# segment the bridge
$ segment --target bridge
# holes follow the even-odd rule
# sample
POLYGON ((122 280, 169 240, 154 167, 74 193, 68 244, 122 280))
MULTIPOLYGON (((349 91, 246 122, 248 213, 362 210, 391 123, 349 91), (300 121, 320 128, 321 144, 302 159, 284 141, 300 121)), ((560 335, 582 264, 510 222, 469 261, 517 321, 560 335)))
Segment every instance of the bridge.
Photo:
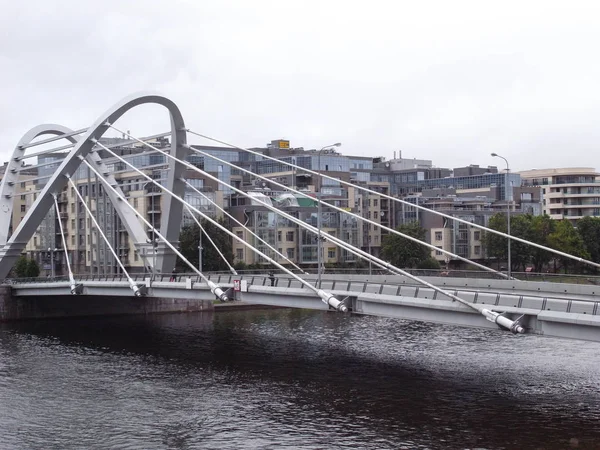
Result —
MULTIPOLYGON (((519 322, 527 332, 546 336, 600 341, 600 301, 597 296, 598 287, 578 284, 468 278, 424 277, 425 281, 439 286, 474 305, 501 312, 508 317, 520 318, 519 322)), ((317 284, 317 275, 306 275, 305 279, 341 299, 350 313, 373 315, 493 329, 499 327, 471 308, 431 289, 415 283, 410 278, 392 275, 363 275, 331 274, 322 276, 321 284, 317 284)), ((235 299, 251 304, 323 310, 332 309, 294 278, 285 276, 216 274, 208 276, 216 285, 220 286, 235 299)), ((177 276, 176 281, 170 281, 171 275, 166 275, 153 280, 142 275, 133 277, 142 285, 149 287, 144 294, 151 297, 208 300, 215 299, 210 286, 199 277, 187 274, 177 276)), ((84 295, 99 297, 110 296, 132 296, 128 280, 120 275, 108 276, 84 276, 78 277, 84 287, 84 295)), ((13 295, 17 298, 64 295, 70 288, 68 280, 41 282, 23 280, 12 284, 13 295)))
MULTIPOLYGON (((157 94, 140 94, 126 98, 108 110, 89 128, 74 131, 61 125, 45 124, 29 130, 17 144, 0 186, 0 273, 13 301, 56 296, 95 297, 171 298, 230 301, 238 300, 253 304, 329 310, 339 313, 366 314, 498 329, 518 334, 531 333, 557 337, 600 341, 599 287, 561 283, 523 281, 411 237, 323 200, 250 171, 187 144, 187 134, 193 134, 251 153, 255 152, 223 142, 186 128, 181 113, 172 101, 157 94), (276 243, 245 228, 241 237, 185 199, 187 189, 204 196, 185 175, 194 172, 215 183, 224 184, 223 180, 188 161, 191 154, 197 154, 276 185, 283 190, 315 200, 319 206, 318 223, 316 227, 231 184, 227 188, 315 236, 318 243, 318 274, 309 274, 275 247, 276 243), (65 256, 68 275, 63 278, 12 280, 6 277, 49 212, 56 214, 62 250, 66 256, 69 246, 59 198, 69 191, 110 252, 119 268, 118 273, 99 275, 76 274, 72 269, 70 258, 65 256), (418 277, 322 230, 321 206, 419 243, 453 258, 473 265, 483 273, 491 273, 493 278, 418 277), (186 210, 200 226, 199 218, 205 219, 278 269, 278 275, 240 275, 229 265, 231 274, 208 274, 188 261, 177 246, 182 217, 186 210), (82 168, 94 176, 127 233, 135 252, 151 270, 151 275, 129 272, 108 235, 107 222, 100 212, 99 194, 92 203, 90 192, 86 197, 76 181, 82 168), (129 109, 148 103, 164 106, 170 114, 171 131, 139 139, 113 125, 129 109), (140 213, 115 178, 115 162, 164 195, 160 224, 140 213), (339 275, 321 273, 322 242, 327 242, 369 262, 387 275, 339 275), (29 158, 37 158, 36 168, 55 164, 56 169, 45 177, 40 189, 28 192, 34 199, 27 213, 12 231, 14 199, 24 195, 16 189, 29 167, 23 162, 29 158), (150 153, 163 157, 161 177, 154 177, 100 139, 110 129, 150 153), (170 272, 178 257, 192 270, 172 281, 154 274, 170 272), (29 148, 51 145, 58 140, 66 140, 68 144, 33 152, 29 148), (158 146, 155 139, 170 136, 168 148, 158 146), (40 156, 57 156, 56 160, 40 162, 40 156)), ((427 210, 441 216, 596 267, 600 265, 435 211, 427 210)), ((405 201, 288 162, 289 167, 397 202, 405 201)), ((236 217, 229 216, 229 222, 244 226, 236 217)), ((260 154, 264 159, 281 160, 260 154)), ((410 202, 410 207, 423 208, 410 202)))

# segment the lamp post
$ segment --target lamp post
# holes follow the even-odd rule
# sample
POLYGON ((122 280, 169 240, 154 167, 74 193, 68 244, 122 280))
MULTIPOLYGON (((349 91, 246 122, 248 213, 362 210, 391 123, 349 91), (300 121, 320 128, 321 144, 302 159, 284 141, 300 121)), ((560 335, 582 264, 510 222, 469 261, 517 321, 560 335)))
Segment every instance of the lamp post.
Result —
POLYGON ((318 230, 317 253, 317 273, 318 277, 317 282, 320 289, 321 284, 322 266, 322 246, 321 235, 322 219, 321 192, 322 188, 321 169, 321 154, 323 150, 328 149, 334 147, 340 147, 341 143, 340 142, 323 147, 319 150, 318 155, 317 169, 318 177, 318 189, 317 193, 318 209, 317 226, 318 230))
MULTIPOLYGON (((151 199, 151 215, 152 233, 152 237, 151 241, 152 245, 152 266, 151 281, 153 281, 155 277, 156 271, 156 249, 155 226, 155 218, 154 197, 152 194, 149 198, 151 199)), ((151 191, 153 194, 153 186, 152 182, 148 181, 143 186, 144 191, 149 183, 152 186, 151 191)))
POLYGON ((507 271, 508 279, 511 279, 511 255, 510 222, 511 214, 512 194, 512 190, 509 190, 509 174, 510 172, 508 160, 504 157, 496 153, 491 153, 491 156, 500 158, 504 160, 506 164, 506 176, 505 187, 507 203, 507 235, 509 236, 508 241, 508 254, 507 271))
POLYGON ((202 234, 202 230, 203 229, 199 228, 199 242, 198 246, 199 254, 199 264, 198 262, 199 267, 199 271, 202 272, 203 265, 202 256, 202 234))

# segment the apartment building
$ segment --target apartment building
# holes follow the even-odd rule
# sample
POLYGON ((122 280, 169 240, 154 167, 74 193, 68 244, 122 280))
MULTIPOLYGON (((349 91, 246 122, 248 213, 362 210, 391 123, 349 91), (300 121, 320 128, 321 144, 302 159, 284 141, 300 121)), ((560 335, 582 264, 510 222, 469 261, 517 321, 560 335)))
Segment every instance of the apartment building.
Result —
POLYGON ((600 184, 598 180, 599 173, 592 168, 554 168, 552 169, 534 169, 519 172, 525 186, 536 186, 542 188, 542 212, 549 215, 553 219, 558 220, 567 219, 574 223, 579 219, 589 216, 600 217, 600 184))
MULTIPOLYGON (((600 189, 596 180, 598 175, 592 168, 574 168, 535 170, 507 174, 498 172, 497 167, 472 165, 452 169, 435 168, 430 160, 350 156, 331 149, 318 151, 291 147, 289 141, 276 140, 264 147, 252 149, 278 161, 240 150, 213 146, 195 146, 187 161, 216 179, 186 169, 185 176, 191 185, 207 194, 208 200, 187 187, 185 199, 212 217, 221 215, 212 202, 226 209, 268 243, 297 264, 309 267, 317 264, 318 237, 260 205, 260 199, 308 224, 318 227, 317 195, 326 202, 377 223, 366 224, 337 209, 321 207, 321 231, 338 237, 378 257, 387 231, 376 224, 391 228, 416 220, 427 230, 427 241, 438 247, 471 259, 484 258, 480 233, 475 228, 422 211, 419 206, 485 226, 493 214, 511 209, 513 213, 548 214, 554 219, 600 216, 600 189), (244 198, 227 185, 251 194, 251 199, 244 198), (327 175, 322 181, 309 170, 327 175), (380 195, 402 198, 402 204, 380 195), (294 189, 300 193, 285 192, 282 186, 294 189), (297 168, 291 168, 284 163, 294 163, 297 168), (367 188, 370 192, 361 191, 358 186, 367 188), (351 188, 340 181, 356 185, 351 188)), ((57 274, 64 271, 64 253, 58 223, 62 222, 67 238, 67 255, 78 273, 112 273, 120 270, 107 244, 100 239, 84 203, 106 233, 128 271, 144 271, 151 254, 139 256, 133 247, 123 227, 95 177, 82 167, 74 178, 83 203, 70 186, 59 197, 60 212, 51 211, 27 246, 27 251, 48 271, 53 267, 57 274)), ((120 161, 107 157, 106 162, 132 206, 158 228, 162 218, 162 194, 137 173, 120 161)), ((19 195, 15 197, 13 228, 19 224, 44 184, 44 178, 51 175, 64 155, 47 155, 39 158, 40 168, 23 174, 19 195)), ((117 139, 105 143, 161 184, 166 180, 167 163, 164 156, 134 145, 121 146, 117 139)), ((354 255, 326 242, 322 246, 322 260, 326 263, 349 263, 357 260, 354 255)), ((233 244, 235 261, 248 264, 265 263, 263 259, 235 240, 233 244)), ((232 230, 241 238, 273 257, 267 246, 251 236, 240 226, 232 223, 232 230)), ((193 224, 192 214, 184 210, 183 225, 193 224)), ((447 259, 434 249, 431 256, 443 262, 447 259)), ((169 144, 164 138, 153 143, 166 149, 169 144)))
MULTIPOLYGON (((103 183, 85 166, 80 166, 72 178, 77 188, 68 185, 58 197, 59 213, 52 207, 26 246, 25 252, 41 266, 43 275, 61 275, 66 273, 66 256, 75 273, 109 274, 122 272, 118 259, 128 272, 142 272, 148 270, 149 262, 153 255, 149 248, 147 254, 141 254, 136 251, 124 226, 104 191, 103 183), (66 245, 66 254, 60 227, 61 223, 66 245), (105 241, 99 233, 98 228, 104 233, 109 243, 105 241)), ((163 195, 160 190, 141 175, 116 158, 104 155, 107 168, 114 176, 128 201, 147 221, 158 229, 162 219, 163 195)), ((49 178, 62 162, 66 154, 39 155, 36 173, 22 176, 13 211, 13 230, 24 216, 49 178)), ((145 174, 161 184, 165 183, 167 167, 166 157, 156 152, 148 151, 139 145, 122 146, 119 139, 107 139, 102 142, 145 174)), ((202 197, 188 186, 185 190, 185 200, 209 216, 219 217, 220 213, 212 203, 225 204, 223 190, 214 190, 209 179, 205 179, 196 172, 186 171, 184 175, 192 186, 204 193, 202 197)), ((194 223, 192 215, 184 210, 182 226, 194 223)), ((169 142, 165 139, 158 139, 151 144, 160 148, 168 148, 169 142)), ((152 237, 152 227, 145 225, 150 240, 152 237)), ((216 167, 213 173, 216 177, 220 171, 216 167)))

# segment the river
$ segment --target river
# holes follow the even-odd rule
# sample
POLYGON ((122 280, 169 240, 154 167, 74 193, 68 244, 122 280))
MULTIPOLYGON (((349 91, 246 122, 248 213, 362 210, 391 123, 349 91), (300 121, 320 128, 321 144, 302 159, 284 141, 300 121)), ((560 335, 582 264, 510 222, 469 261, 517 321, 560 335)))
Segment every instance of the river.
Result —
POLYGON ((379 449, 600 449, 600 344, 527 335, 517 337, 505 332, 332 313, 282 309, 268 310, 41 321, 0 324, 0 449, 273 449, 290 448, 319 449, 340 448, 379 449))

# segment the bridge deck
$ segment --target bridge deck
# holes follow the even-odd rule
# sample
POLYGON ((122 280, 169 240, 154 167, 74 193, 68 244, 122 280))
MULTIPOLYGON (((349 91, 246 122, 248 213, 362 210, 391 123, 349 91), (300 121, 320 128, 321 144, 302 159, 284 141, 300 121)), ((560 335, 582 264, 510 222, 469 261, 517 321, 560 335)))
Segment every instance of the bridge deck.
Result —
MULTIPOLYGON (((524 324, 529 332, 551 336, 600 341, 600 299, 596 293, 599 289, 595 286, 497 280, 430 278, 426 280, 471 303, 485 305, 514 319, 524 314, 524 324)), ((428 287, 418 286, 403 277, 349 275, 344 277, 336 275, 336 279, 324 278, 321 285, 322 289, 332 292, 340 299, 347 298, 346 302, 353 313, 438 322, 469 326, 492 328, 497 327, 471 309, 428 287)), ((238 298, 250 303, 327 310, 327 306, 312 292, 295 279, 281 276, 272 279, 264 275, 237 276, 219 274, 209 278, 223 288, 233 287, 234 280, 245 280, 248 288, 243 292, 237 292, 238 298)), ((199 282, 193 277, 179 277, 176 282, 139 280, 149 286, 147 295, 156 297, 210 299, 214 298, 207 284, 199 282)), ((44 283, 34 282, 20 282, 12 284, 13 295, 21 297, 47 295, 63 295, 69 293, 69 283, 62 281, 44 283)), ((84 295, 132 296, 132 292, 127 281, 116 279, 108 280, 83 280, 84 295)))

